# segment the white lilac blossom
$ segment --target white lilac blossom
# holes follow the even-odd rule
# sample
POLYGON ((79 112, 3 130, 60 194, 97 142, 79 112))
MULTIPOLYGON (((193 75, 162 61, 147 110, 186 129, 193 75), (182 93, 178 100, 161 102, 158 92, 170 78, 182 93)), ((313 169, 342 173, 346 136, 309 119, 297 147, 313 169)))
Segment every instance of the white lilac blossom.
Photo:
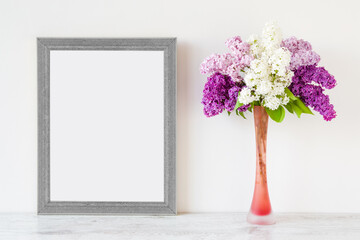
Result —
POLYGON ((285 105, 289 102, 289 98, 286 96, 285 89, 287 87, 291 84, 293 73, 289 68, 291 57, 290 51, 280 46, 282 39, 280 28, 275 23, 271 24, 267 24, 263 31, 261 38, 254 36, 250 37, 248 41, 250 45, 250 53, 253 55, 254 59, 250 64, 249 68, 245 69, 244 81, 247 87, 242 90, 239 95, 238 101, 243 104, 247 104, 251 101, 261 101, 262 105, 272 110, 276 109, 281 105, 285 105))
POLYGON ((244 87, 241 91, 238 97, 238 101, 244 104, 245 105, 253 102, 254 101, 259 100, 259 98, 258 96, 254 96, 251 92, 251 89, 247 87, 244 87))

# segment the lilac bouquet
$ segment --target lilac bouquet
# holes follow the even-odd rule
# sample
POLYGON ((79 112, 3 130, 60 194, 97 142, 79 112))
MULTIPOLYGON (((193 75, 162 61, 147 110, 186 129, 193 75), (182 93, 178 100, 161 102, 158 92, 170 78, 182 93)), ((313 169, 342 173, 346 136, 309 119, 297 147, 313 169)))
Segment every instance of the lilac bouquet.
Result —
POLYGON ((321 114, 325 120, 329 121, 337 116, 333 106, 330 102, 328 96, 324 94, 325 89, 333 89, 336 85, 336 80, 325 68, 317 66, 321 57, 313 50, 309 42, 293 37, 283 39, 279 27, 273 22, 265 26, 261 37, 252 36, 245 42, 238 36, 228 39, 225 44, 230 49, 230 53, 220 54, 214 54, 205 59, 201 65, 201 73, 209 75, 203 91, 203 98, 204 112, 207 117, 212 117, 226 110, 229 115, 233 112, 245 118, 244 112, 248 111, 252 112, 253 106, 263 106, 271 119, 279 123, 285 118, 285 109, 299 117, 302 113, 313 114, 309 107, 321 114))

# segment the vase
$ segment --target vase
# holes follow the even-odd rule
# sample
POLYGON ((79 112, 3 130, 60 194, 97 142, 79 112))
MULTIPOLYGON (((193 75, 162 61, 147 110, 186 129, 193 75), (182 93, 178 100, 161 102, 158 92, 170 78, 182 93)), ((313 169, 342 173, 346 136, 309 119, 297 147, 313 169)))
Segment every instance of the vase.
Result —
POLYGON ((253 112, 254 112, 255 137, 256 139, 256 172, 254 193, 250 210, 248 214, 247 221, 252 224, 267 225, 274 224, 275 222, 274 215, 273 215, 269 196, 267 183, 266 164, 266 153, 267 137, 268 121, 269 117, 264 107, 260 106, 254 106, 253 112))

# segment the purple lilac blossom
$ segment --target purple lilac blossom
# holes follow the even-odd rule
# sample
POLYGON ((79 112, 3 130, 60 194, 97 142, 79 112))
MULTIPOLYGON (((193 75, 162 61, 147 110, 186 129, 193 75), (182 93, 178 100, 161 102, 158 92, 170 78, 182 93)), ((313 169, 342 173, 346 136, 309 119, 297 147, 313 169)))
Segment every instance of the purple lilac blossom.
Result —
MULTIPOLYGON (((233 111, 237 101, 238 93, 242 88, 237 83, 233 82, 229 76, 216 72, 212 76, 208 77, 208 81, 205 85, 203 92, 202 104, 204 105, 204 113, 207 117, 211 117, 217 115, 225 110, 229 111, 233 111)), ((245 107, 241 109, 248 110, 245 107)))
POLYGON ((281 46, 287 48, 291 53, 292 54, 291 58, 290 67, 291 70, 296 70, 299 66, 315 65, 320 61, 320 57, 317 53, 312 50, 312 47, 310 43, 302 39, 298 39, 295 37, 289 37, 291 38, 284 39, 282 42, 281 46))
MULTIPOLYGON (((225 101, 225 109, 230 112, 234 110, 237 100, 239 92, 239 91, 243 88, 236 85, 235 86, 230 89, 229 89, 228 93, 229 97, 229 99, 225 101)), ((250 104, 246 104, 248 105, 244 105, 238 108, 237 110, 241 112, 245 112, 250 106, 250 104)))
POLYGON ((233 87, 229 89, 227 95, 228 93, 228 99, 225 100, 225 109, 230 112, 233 111, 237 101, 238 94, 241 88, 235 85, 233 87))
POLYGON ((298 76, 299 75, 301 75, 301 78, 304 83, 310 83, 314 82, 320 85, 324 88, 327 89, 331 89, 335 87, 336 85, 336 81, 333 75, 332 75, 323 67, 318 67, 314 65, 309 65, 311 66, 302 66, 297 69, 298 76))
POLYGON ((251 105, 249 104, 245 105, 244 105, 240 107, 237 109, 238 111, 243 112, 247 111, 248 109, 251 105))
POLYGON ((317 67, 314 65, 310 66, 302 66, 295 70, 291 85, 290 84, 289 88, 294 95, 300 97, 303 102, 308 106, 312 107, 316 111, 320 113, 326 121, 329 121, 336 117, 336 112, 333 105, 330 102, 329 96, 324 94, 324 89, 331 89, 336 85, 336 81, 333 76, 326 71, 323 67, 317 67), (313 83, 320 84, 318 85, 313 85, 313 83))

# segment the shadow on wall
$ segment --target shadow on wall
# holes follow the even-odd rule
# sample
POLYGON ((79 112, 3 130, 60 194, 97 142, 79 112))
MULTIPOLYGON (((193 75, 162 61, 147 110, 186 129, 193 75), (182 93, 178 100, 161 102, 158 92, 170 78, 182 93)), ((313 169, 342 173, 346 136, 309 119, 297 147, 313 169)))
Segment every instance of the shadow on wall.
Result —
POLYGON ((185 110, 190 108, 190 91, 189 87, 191 84, 189 83, 190 79, 190 67, 189 54, 191 50, 189 44, 179 41, 177 47, 177 204, 178 212, 185 208, 186 209, 189 204, 189 188, 190 180, 188 174, 190 170, 189 165, 189 154, 190 150, 189 131, 189 122, 188 111, 185 110))

